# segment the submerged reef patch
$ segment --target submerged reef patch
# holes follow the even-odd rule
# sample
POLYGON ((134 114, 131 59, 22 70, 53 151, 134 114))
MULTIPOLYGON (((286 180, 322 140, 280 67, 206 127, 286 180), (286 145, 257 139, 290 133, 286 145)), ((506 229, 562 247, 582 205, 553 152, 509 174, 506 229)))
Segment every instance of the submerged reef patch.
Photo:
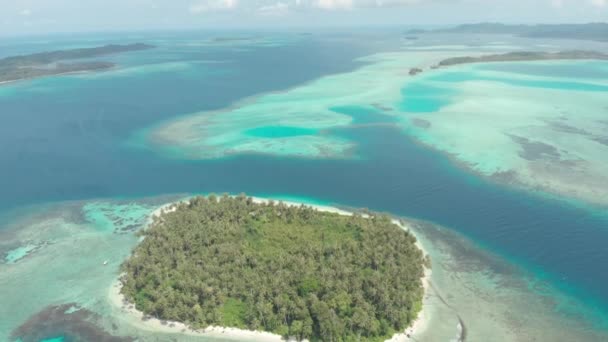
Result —
POLYGON ((539 72, 528 74, 524 72, 533 67, 534 63, 527 63, 525 68, 511 67, 505 63, 499 68, 490 68, 483 65, 454 67, 447 70, 433 70, 411 81, 404 89, 404 98, 414 98, 414 105, 400 109, 409 112, 405 132, 422 142, 446 153, 459 163, 479 174, 533 190, 561 195, 594 204, 608 205, 608 146, 604 127, 597 124, 604 118, 608 91, 608 83, 593 76, 590 71, 608 63, 581 61, 561 61, 539 72), (445 105, 445 88, 453 93, 445 105), (436 87, 443 89, 434 94, 432 88, 436 87), (417 110, 415 106, 421 106, 422 110, 417 110), (580 75, 575 74, 580 67, 580 75))
POLYGON ((343 128, 358 128, 366 125, 388 124, 400 126, 405 134, 452 157, 454 161, 480 175, 496 179, 493 175, 509 174, 510 183, 530 189, 566 196, 594 204, 608 205, 608 140, 604 123, 607 103, 608 84, 604 79, 595 77, 593 70, 603 70, 608 62, 572 61, 552 62, 551 66, 536 72, 526 72, 534 69, 535 62, 526 62, 525 67, 513 66, 509 62, 489 67, 483 64, 453 66, 448 69, 432 69, 433 63, 453 56, 454 51, 434 50, 378 54, 360 59, 366 64, 356 71, 324 77, 310 83, 278 93, 270 93, 243 101, 230 108, 181 116, 139 132, 133 145, 146 148, 175 159, 198 160, 225 158, 247 154, 286 157, 334 159, 350 159, 365 158, 353 136, 343 133, 343 128), (407 72, 415 66, 426 71, 412 78, 407 72))
POLYGON ((108 342, 130 342, 136 339, 129 337, 117 337, 104 330, 93 323, 99 316, 91 311, 81 308, 76 303, 69 303, 60 305, 50 306, 45 308, 31 317, 12 332, 11 337, 12 341, 31 342, 37 342, 53 338, 62 338, 63 341, 85 341, 108 342))
POLYGON ((99 230, 110 230, 118 234, 131 232, 139 228, 144 224, 151 209, 141 205, 133 203, 121 204, 115 204, 107 202, 90 202, 83 206, 82 211, 85 221, 92 224, 99 230))
POLYGON ((31 255, 51 242, 47 241, 43 241, 41 242, 35 242, 25 243, 25 244, 5 252, 4 262, 7 264, 14 264, 18 262, 31 255))
POLYGON ((427 53, 414 53, 406 59, 395 59, 392 54, 380 54, 361 59, 366 65, 353 72, 323 77, 307 84, 278 93, 270 93, 244 100, 231 107, 216 111, 206 111, 184 115, 136 133, 131 141, 131 145, 152 150, 172 158, 194 160, 223 158, 246 154, 258 154, 285 157, 336 159, 355 159, 359 156, 354 153, 357 142, 336 132, 341 128, 382 123, 396 123, 399 119, 399 114, 394 108, 401 97, 400 89, 403 85, 403 77, 407 77, 407 65, 426 61, 427 53), (403 74, 394 70, 405 69, 403 74))
POLYGON ((513 135, 509 135, 511 139, 521 146, 522 150, 518 155, 527 160, 552 159, 560 159, 560 154, 557 149, 553 146, 542 142, 532 141, 529 139, 513 135))

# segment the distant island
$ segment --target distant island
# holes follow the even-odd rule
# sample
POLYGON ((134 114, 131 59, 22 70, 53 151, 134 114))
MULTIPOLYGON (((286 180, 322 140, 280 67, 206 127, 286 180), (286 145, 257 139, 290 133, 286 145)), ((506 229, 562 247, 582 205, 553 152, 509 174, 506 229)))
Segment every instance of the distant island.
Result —
POLYGON ((532 38, 544 38, 567 39, 604 41, 608 41, 608 23, 570 24, 550 24, 528 25, 511 25, 496 23, 480 23, 478 24, 467 24, 454 27, 434 30, 411 30, 406 33, 409 35, 413 34, 432 33, 449 33, 472 34, 508 34, 532 38))
POLYGON ((409 73, 410 76, 414 76, 418 74, 423 72, 423 70, 419 68, 411 68, 409 72, 409 73))
MULTIPOLYGON (((431 66, 430 69, 433 70, 439 68, 465 64, 480 63, 505 62, 539 61, 548 60, 608 60, 608 54, 592 51, 586 51, 572 50, 574 51, 552 52, 524 51, 512 52, 501 54, 496 54, 473 57, 469 56, 453 57, 442 60, 437 64, 431 66)), ((416 67, 409 70, 409 76, 415 76, 425 71, 420 68, 416 67)))
POLYGON ((141 233, 145 238, 123 265, 122 293, 139 311, 167 322, 180 322, 195 330, 213 326, 266 331, 287 338, 330 341, 381 341, 405 330, 417 317, 422 305, 424 268, 428 261, 416 244, 416 238, 396 224, 388 216, 371 213, 364 215, 355 214, 349 216, 319 211, 311 207, 269 202, 261 203, 243 195, 218 197, 211 195, 176 204, 156 217, 151 226, 141 233))
POLYGON ((95 71, 108 69, 114 67, 114 63, 99 61, 90 61, 64 62, 66 61, 93 58, 111 54, 149 49, 155 47, 151 45, 139 43, 124 45, 117 45, 113 44, 100 47, 90 48, 82 48, 38 53, 27 55, 7 57, 0 60, 0 83, 47 76, 76 72, 95 71))
POLYGON ((461 64, 492 62, 503 62, 526 61, 553 60, 582 60, 586 59, 603 60, 608 60, 608 54, 591 51, 577 51, 549 52, 532 52, 528 51, 520 52, 513 52, 502 54, 496 54, 477 57, 455 57, 446 59, 439 62, 438 66, 443 67, 461 64))

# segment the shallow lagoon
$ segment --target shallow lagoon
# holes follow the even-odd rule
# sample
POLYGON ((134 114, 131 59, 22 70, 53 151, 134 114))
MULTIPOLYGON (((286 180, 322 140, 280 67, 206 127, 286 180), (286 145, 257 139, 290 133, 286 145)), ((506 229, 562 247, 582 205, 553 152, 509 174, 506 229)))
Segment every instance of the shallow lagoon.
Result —
POLYGON ((314 135, 318 132, 313 129, 302 128, 298 127, 282 126, 264 126, 251 129, 246 131, 245 134, 255 137, 266 138, 272 138, 289 137, 307 135, 314 135))
MULTIPOLYGON (((604 92, 608 92, 608 86, 600 84, 577 82, 568 82, 552 80, 534 79, 523 79, 494 76, 487 76, 476 73, 475 70, 467 72, 446 72, 431 78, 434 81, 459 83, 460 82, 481 81, 496 82, 519 87, 525 87, 571 91, 581 91, 604 92)), ((444 89, 423 88, 428 95, 437 99, 442 95, 441 93, 444 89)), ((576 69, 576 65, 567 65, 566 68, 576 69)), ((437 108, 430 111, 437 111, 441 108, 437 108)), ((596 73, 600 69, 596 67, 595 69, 596 73)), ((561 73, 555 73, 552 75, 558 75, 561 73)), ((407 93, 407 88, 403 91, 407 93)), ((416 111, 406 109, 406 111, 416 111)), ((487 70, 483 68, 479 70, 487 70)), ((507 68, 502 70, 509 70, 507 68)), ((420 85, 419 87, 424 87, 420 85)))
POLYGON ((607 63, 604 61, 580 61, 576 63, 553 61, 552 62, 538 63, 531 62, 529 63, 524 62, 518 63, 500 63, 484 64, 477 67, 477 69, 521 74, 523 75, 534 76, 568 78, 581 79, 579 78, 604 80, 608 79, 608 74, 607 63))
MULTIPOLYGON (((608 257, 605 250, 607 220, 594 209, 580 209, 566 203, 513 190, 476 177, 454 166, 447 158, 410 140, 404 132, 420 139, 417 129, 406 125, 413 116, 430 121, 436 113, 399 113, 409 66, 423 64, 431 57, 451 56, 455 52, 413 52, 400 61, 390 54, 352 60, 383 47, 358 47, 352 42, 337 47, 334 39, 331 44, 309 42, 260 48, 253 45, 236 53, 219 49, 196 55, 203 60, 232 59, 230 63, 214 66, 194 63, 164 71, 97 75, 46 79, 0 88, 0 104, 8 125, 1 127, 0 161, 7 166, 0 181, 3 189, 0 204, 5 207, 57 200, 123 197, 163 193, 245 191, 253 194, 304 196, 355 207, 365 207, 430 220, 464 233, 475 242, 457 244, 462 235, 433 236, 431 228, 423 231, 440 268, 436 273, 439 288, 449 288, 449 303, 456 303, 473 337, 491 336, 498 328, 507 336, 542 336, 538 326, 562 336, 573 333, 581 340, 597 340, 606 329, 606 275, 596 270, 608 257), (250 145, 247 153, 209 159, 185 158, 178 153, 167 156, 153 148, 133 148, 129 141, 138 130, 159 126, 183 114, 231 110, 252 102, 243 99, 229 108, 230 103, 259 92, 289 88, 329 72, 349 71, 368 62, 354 74, 335 75, 274 99, 297 100, 290 107, 321 109, 316 115, 333 118, 320 124, 304 114, 294 121, 278 122, 274 111, 261 123, 254 116, 237 127, 240 133, 258 127, 276 127, 264 133, 274 139, 302 138, 301 132, 315 131, 315 137, 344 143, 345 149, 330 151, 329 158, 295 158, 289 154, 251 155, 260 145, 250 145), (335 49, 331 58, 316 56, 291 79, 270 79, 264 90, 253 82, 268 70, 267 58, 273 60, 272 67, 292 69, 289 59, 310 50, 312 46, 335 49), (515 299, 523 297, 539 311, 531 311, 515 299), (324 93, 312 107, 304 107, 320 90, 324 93), (480 296, 480 307, 467 304, 473 296, 480 296), (277 130, 276 126, 297 128, 296 133, 277 130), (192 67, 202 70, 196 78, 189 77, 192 67), (475 322, 480 312, 491 320, 475 322), (347 158, 330 157, 347 151, 347 158), (497 293, 501 297, 494 300, 487 296, 497 293), (376 78, 379 72, 393 77, 376 78), (28 101, 35 94, 37 102, 28 101)), ((163 200, 127 200, 109 200, 56 204, 52 209, 27 208, 3 221, 11 223, 3 230, 2 251, 8 254, 34 244, 41 247, 11 265, 3 264, 2 299, 4 309, 17 307, 12 301, 21 300, 19 311, 2 312, 2 317, 13 317, 0 326, 1 337, 46 305, 75 302, 111 318, 113 313, 103 300, 122 260, 137 240, 130 232, 144 222, 146 213, 163 200), (41 292, 41 282, 51 283, 41 292)), ((435 325, 441 340, 456 333, 455 315, 450 311, 436 314, 446 325, 435 325)), ((176 56, 146 56, 146 62, 165 63, 176 56)), ((116 334, 127 335, 136 333, 132 327, 117 326, 116 334)), ((451 88, 450 82, 435 81, 434 86, 451 88)), ((282 108, 284 103, 269 101, 270 109, 282 108)), ((298 139, 288 148, 303 148, 298 139)), ((200 142, 195 133, 187 144, 200 142)), ((432 92, 417 95, 432 97, 432 92)), ((186 49, 189 59, 194 51, 186 49)), ((111 321, 104 325, 112 331, 111 321)), ((137 57, 129 62, 137 66, 137 57)))
POLYGON ((608 146, 605 142, 606 133, 603 123, 606 117, 608 87, 607 78, 586 77, 593 69, 599 75, 608 62, 571 61, 541 63, 505 63, 461 66, 432 73, 413 82, 446 89, 436 95, 426 98, 441 104, 433 110, 411 117, 426 122, 426 126, 407 125, 410 133, 418 139, 451 155, 456 160, 477 172, 501 181, 606 206, 608 199, 607 180, 605 176, 608 165, 608 146), (535 74, 527 75, 522 72, 536 64, 544 66, 535 74), (453 95, 446 104, 443 91, 452 91, 453 95), (580 74, 576 72, 580 66, 580 74))
MULTIPOLYGON (((153 209, 168 201, 174 201, 184 196, 166 196, 159 198, 120 200, 104 200, 59 203, 49 206, 32 208, 37 214, 20 214, 12 220, 16 223, 1 233, 4 242, 16 242, 25 237, 54 242, 14 265, 0 265, 0 287, 7 296, 3 297, 2 317, 11 317, 0 324, 0 337, 5 339, 7 333, 31 315, 51 304, 72 303, 99 315, 92 320, 115 336, 138 336, 145 341, 162 341, 175 336, 142 330, 131 320, 110 304, 109 292, 117 276, 119 265, 138 241, 137 236, 122 233, 123 221, 137 220, 145 221, 153 209), (37 295, 24 297, 16 294, 25 292, 37 295), (40 283, 48 284, 43 289, 40 283)), ((415 337, 421 341, 448 341, 459 335, 459 324, 464 324, 469 340, 487 340, 500 334, 502 341, 528 341, 535 338, 574 339, 581 341, 593 341, 606 339, 608 332, 600 333, 593 325, 581 320, 581 314, 593 314, 588 309, 581 311, 580 303, 557 292, 554 288, 506 262, 491 252, 480 250, 471 241, 445 229, 423 222, 408 221, 407 225, 413 228, 433 260, 433 272, 430 291, 426 295, 425 305, 431 315, 430 328, 415 337), (564 315, 570 315, 568 320, 564 320, 564 315)), ((86 338, 89 330, 82 328, 80 320, 59 317, 51 319, 61 328, 86 338)), ((30 326, 38 333, 46 328, 42 320, 30 326)), ((214 340, 209 338, 184 337, 179 340, 214 340)), ((310 200, 292 197, 288 200, 306 202, 310 200)))

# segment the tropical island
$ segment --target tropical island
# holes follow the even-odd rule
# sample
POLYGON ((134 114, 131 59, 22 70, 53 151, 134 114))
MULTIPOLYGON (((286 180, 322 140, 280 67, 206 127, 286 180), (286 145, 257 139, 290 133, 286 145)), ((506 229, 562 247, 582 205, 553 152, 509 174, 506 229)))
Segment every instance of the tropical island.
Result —
POLYGON ((7 57, 0 60, 0 83, 68 73, 105 70, 114 67, 114 63, 99 61, 90 61, 64 62, 71 60, 76 60, 93 58, 112 54, 150 49, 155 46, 141 43, 121 45, 112 44, 93 48, 84 48, 65 50, 37 53, 27 55, 7 57))
POLYGON ((416 238, 385 215, 371 213, 347 215, 319 211, 309 206, 292 206, 272 201, 261 203, 243 195, 235 197, 210 195, 175 204, 155 218, 150 227, 140 233, 145 237, 122 267, 122 295, 144 314, 164 321, 181 322, 193 330, 216 326, 269 332, 287 338, 332 341, 381 341, 405 330, 417 317, 421 309, 424 290, 422 281, 428 261, 416 244, 416 238))
POLYGON ((409 73, 410 76, 414 76, 418 74, 423 72, 423 70, 419 68, 411 68, 409 72, 409 73))
POLYGON ((536 52, 532 51, 512 52, 501 54, 497 54, 474 57, 458 57, 450 58, 440 61, 438 65, 439 67, 443 67, 461 64, 497 62, 539 61, 546 60, 608 60, 608 54, 593 51, 571 50, 573 51, 551 52, 536 52))
MULTIPOLYGON (((430 67, 430 69, 434 70, 439 68, 465 64, 482 63, 507 62, 541 61, 556 60, 608 60, 608 54, 594 51, 575 50, 569 51, 553 52, 531 51, 521 51, 487 55, 472 57, 474 56, 467 56, 453 57, 442 60, 437 64, 430 67)), ((424 71, 419 68, 412 68, 408 71, 410 76, 416 76, 424 71)))
POLYGON ((458 34, 506 34, 529 38, 543 38, 562 39, 608 41, 608 23, 565 24, 512 25, 499 23, 478 23, 476 24, 467 24, 433 30, 411 30, 405 33, 408 34, 441 33, 458 34))

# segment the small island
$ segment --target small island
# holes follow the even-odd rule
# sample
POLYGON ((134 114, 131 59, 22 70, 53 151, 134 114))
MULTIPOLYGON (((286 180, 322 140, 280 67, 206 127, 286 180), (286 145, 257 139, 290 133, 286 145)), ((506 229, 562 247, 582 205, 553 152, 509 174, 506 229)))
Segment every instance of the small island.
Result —
POLYGON ((218 197, 211 195, 175 204, 156 217, 150 227, 140 233, 145 237, 122 267, 122 295, 145 314, 163 321, 183 323, 194 330, 217 326, 270 332, 285 338, 331 341, 380 341, 402 332, 413 323, 421 310, 424 291, 422 281, 428 261, 416 244, 416 238, 386 216, 374 213, 346 215, 320 211, 308 206, 291 206, 283 203, 259 202, 243 195, 218 197))
POLYGON ((549 60, 608 60, 608 54, 592 51, 586 51, 572 50, 574 51, 550 52, 533 52, 527 51, 488 55, 477 57, 458 57, 450 58, 440 61, 438 65, 440 67, 445 67, 454 65, 475 63, 498 62, 536 61, 549 60))
POLYGON ((409 73, 410 76, 414 76, 418 74, 423 72, 423 70, 419 68, 411 68, 409 72, 409 73))
POLYGON ((577 40, 608 41, 608 23, 565 24, 512 25, 499 23, 478 23, 476 24, 466 24, 452 27, 430 30, 422 30, 418 29, 407 31, 406 34, 442 33, 455 34, 496 34, 500 35, 505 34, 529 38, 573 39, 577 40))
POLYGON ((111 54, 150 49, 155 46, 139 43, 134 44, 120 45, 113 44, 100 47, 90 48, 84 48, 47 52, 37 53, 28 55, 7 57, 0 60, 0 83, 10 82, 19 80, 77 72, 96 71, 109 69, 115 66, 114 63, 99 61, 90 61, 64 62, 68 60, 77 60, 93 58, 111 54))

